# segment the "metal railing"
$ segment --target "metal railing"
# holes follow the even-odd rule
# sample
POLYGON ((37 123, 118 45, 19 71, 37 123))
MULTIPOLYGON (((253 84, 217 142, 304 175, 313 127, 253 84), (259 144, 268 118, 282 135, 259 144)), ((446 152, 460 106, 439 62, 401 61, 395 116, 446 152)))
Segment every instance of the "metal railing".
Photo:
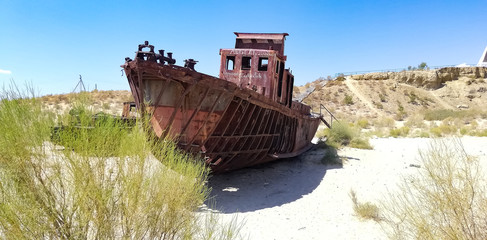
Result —
MULTIPOLYGON (((336 72, 335 77, 342 76, 346 76, 362 74, 380 72, 398 72, 405 71, 420 70, 422 69, 413 69, 401 68, 397 68, 395 69, 387 69, 377 70, 357 71, 345 72, 341 73, 337 73, 336 72)), ((448 67, 455 67, 459 65, 442 65, 440 66, 426 66, 428 67, 422 70, 424 70, 438 69, 448 67)), ((476 64, 466 64, 467 66, 471 67, 475 67, 478 65, 476 64)))
POLYGON ((337 118, 322 104, 320 102, 320 118, 321 116, 326 123, 326 119, 323 117, 322 110, 322 109, 327 110, 325 111, 329 114, 330 118, 329 126, 327 127, 331 128, 333 124, 333 120, 336 120, 334 121, 339 122, 337 118))

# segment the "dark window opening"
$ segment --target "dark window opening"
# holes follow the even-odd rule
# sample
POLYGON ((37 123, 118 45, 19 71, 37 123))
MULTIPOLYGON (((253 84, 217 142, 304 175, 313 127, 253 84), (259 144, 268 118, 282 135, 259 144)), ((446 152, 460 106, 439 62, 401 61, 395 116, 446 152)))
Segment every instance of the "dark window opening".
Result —
POLYGON ((284 66, 284 62, 280 62, 279 66, 279 70, 278 85, 278 97, 281 97, 282 93, 283 74, 284 66))
POLYGON ((229 70, 234 70, 235 66, 235 56, 227 56, 226 59, 226 69, 229 70))
POLYGON ((267 71, 268 67, 268 58, 266 57, 261 57, 260 59, 259 57, 258 71, 267 71))
POLYGON ((247 70, 251 68, 251 57, 242 57, 242 62, 241 69, 243 70, 247 70))
POLYGON ((287 87, 287 103, 288 107, 291 107, 292 103, 292 96, 293 90, 294 78, 293 76, 289 74, 288 76, 287 87))
POLYGON ((279 73, 279 68, 280 62, 278 61, 276 61, 276 69, 275 70, 276 74, 279 73))

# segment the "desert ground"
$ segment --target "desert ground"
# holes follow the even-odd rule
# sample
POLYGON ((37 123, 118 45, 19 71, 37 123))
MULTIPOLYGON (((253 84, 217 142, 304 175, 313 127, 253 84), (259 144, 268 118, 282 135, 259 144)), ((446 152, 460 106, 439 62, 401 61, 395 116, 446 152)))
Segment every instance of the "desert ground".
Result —
MULTIPOLYGON (((445 138, 455 136, 461 140, 468 154, 478 157, 483 164, 487 166, 487 113, 484 108, 487 95, 487 70, 483 68, 448 69, 444 70, 408 71, 397 73, 375 73, 351 76, 331 81, 320 80, 295 88, 295 96, 302 95, 301 101, 312 106, 314 112, 320 112, 320 104, 324 104, 339 119, 358 131, 360 136, 370 138, 371 150, 341 147, 337 150, 342 164, 329 165, 321 162, 327 151, 318 143, 309 151, 298 157, 210 177, 208 184, 212 189, 210 198, 202 209, 202 213, 215 212, 223 221, 231 222, 236 216, 242 227, 240 233, 244 239, 388 239, 380 222, 361 219, 354 211, 350 192, 355 191, 359 202, 370 202, 379 206, 388 195, 398 190, 397 185, 404 177, 421 171, 420 151, 426 151, 430 143, 437 137, 445 138)), ((87 97, 93 110, 117 115, 121 113, 123 102, 132 100, 129 91, 101 91, 92 93, 87 97)), ((45 108, 59 113, 67 111, 73 94, 44 96, 45 108)))
MULTIPOLYGON (((212 192, 213 210, 218 211, 220 216, 229 221, 237 215, 238 220, 245 223, 241 231, 242 237, 252 239, 388 239, 380 223, 370 220, 363 220, 354 214, 352 201, 349 195, 351 189, 357 193, 358 201, 369 201, 377 205, 391 193, 397 190, 397 185, 403 176, 417 173, 421 168, 419 152, 427 150, 430 143, 436 140, 431 138, 374 138, 370 140, 374 150, 364 150, 345 147, 339 150, 338 154, 342 161, 342 165, 327 165, 320 163, 325 151, 317 146, 299 157, 219 175, 212 176, 209 182, 212 192)), ((465 136, 460 138, 468 154, 478 157, 482 163, 487 162, 487 138, 465 136)))

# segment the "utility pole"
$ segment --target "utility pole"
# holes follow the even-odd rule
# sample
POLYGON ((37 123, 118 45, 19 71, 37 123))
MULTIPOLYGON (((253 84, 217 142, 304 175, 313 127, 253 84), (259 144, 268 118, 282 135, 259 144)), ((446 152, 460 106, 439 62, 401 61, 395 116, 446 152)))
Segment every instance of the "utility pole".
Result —
POLYGON ((74 88, 72 92, 74 93, 78 87, 79 85, 79 89, 81 93, 82 92, 86 91, 85 86, 83 82, 82 77, 83 76, 79 75, 80 79, 75 88, 74 88))

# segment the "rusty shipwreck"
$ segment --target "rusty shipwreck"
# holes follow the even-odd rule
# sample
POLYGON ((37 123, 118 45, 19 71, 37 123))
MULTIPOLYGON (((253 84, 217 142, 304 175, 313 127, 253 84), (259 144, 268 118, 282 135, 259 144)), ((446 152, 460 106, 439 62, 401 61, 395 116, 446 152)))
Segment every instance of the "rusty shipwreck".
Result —
POLYGON ((312 146, 311 141, 320 123, 321 115, 311 113, 310 107, 292 99, 294 76, 285 66, 284 43, 287 33, 258 34, 254 33, 236 33, 235 49, 220 49, 221 61, 219 78, 194 71, 195 60, 185 60, 185 66, 176 66, 171 53, 164 54, 164 50, 154 51, 154 47, 147 42, 139 46, 134 59, 126 58, 126 62, 122 66, 126 74, 137 107, 144 113, 150 114, 150 121, 154 132, 159 138, 168 134, 177 139, 179 147, 188 151, 203 154, 206 162, 214 173, 223 172, 284 158, 296 156, 306 151, 312 146))

